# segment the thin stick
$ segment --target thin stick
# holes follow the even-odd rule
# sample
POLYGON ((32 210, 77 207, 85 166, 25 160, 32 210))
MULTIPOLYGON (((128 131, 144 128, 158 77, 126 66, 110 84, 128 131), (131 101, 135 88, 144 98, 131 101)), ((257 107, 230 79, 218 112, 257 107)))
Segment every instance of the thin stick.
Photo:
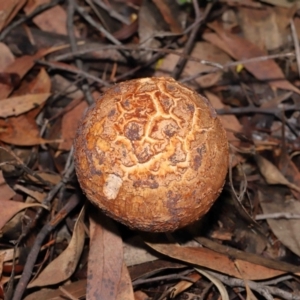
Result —
MULTIPOLYGON (((67 28, 71 47, 71 51, 73 52, 78 50, 78 47, 74 33, 74 28, 73 19, 75 11, 75 0, 68 0, 67 19, 67 28)), ((87 78, 84 73, 83 76, 83 80, 81 83, 81 87, 83 92, 85 96, 85 99, 89 105, 92 105, 94 101, 88 84, 87 78)), ((79 58, 75 58, 75 63, 77 67, 79 70, 83 70, 83 63, 81 59, 79 58)))
POLYGON ((295 50, 297 63, 298 69, 298 73, 300 78, 300 50, 298 37, 297 32, 293 19, 291 19, 290 23, 292 34, 293 39, 294 43, 295 50))
MULTIPOLYGON (((248 283, 249 288, 255 291, 267 299, 272 300, 273 300, 272 294, 286 300, 300 300, 300 296, 283 290, 276 287, 273 287, 267 286, 262 283, 255 282, 253 281, 247 280, 247 285, 248 283)), ((227 285, 232 286, 245 287, 245 281, 241 279, 234 278, 212 271, 208 271, 206 272, 210 273, 221 281, 227 285)))
POLYGON ((54 0, 48 3, 44 4, 43 4, 39 6, 32 12, 28 15, 26 16, 20 17, 17 21, 13 22, 2 31, 0 35, 0 41, 2 41, 11 31, 13 29, 25 22, 33 18, 37 15, 53 7, 63 1, 64 0, 54 0))
MULTIPOLYGON (((212 2, 209 2, 206 7, 204 14, 202 16, 200 13, 199 5, 197 0, 193 0, 194 9, 196 14, 196 20, 197 24, 192 30, 187 42, 184 47, 183 54, 186 55, 190 54, 194 46, 195 40, 199 29, 203 23, 210 11, 213 5, 212 2), (202 21, 197 21, 200 20, 202 21)), ((171 75, 173 78, 178 79, 180 76, 186 64, 188 59, 183 57, 181 57, 178 62, 171 75)))
POLYGON ((51 231, 53 231, 60 222, 80 203, 79 197, 74 193, 69 199, 64 207, 56 214, 52 220, 45 225, 43 227, 39 233, 36 237, 34 244, 27 258, 21 278, 16 287, 12 300, 21 300, 24 293, 26 289, 28 283, 32 275, 32 271, 34 267, 36 261, 41 247, 44 240, 51 231))
POLYGON ((103 9, 107 11, 112 18, 114 18, 119 21, 123 23, 123 24, 130 25, 130 21, 122 15, 120 14, 110 6, 106 4, 101 0, 93 0, 94 2, 95 3, 103 9))
POLYGON ((277 212, 279 213, 262 214, 260 214, 256 215, 255 220, 275 219, 300 219, 300 214, 291 213, 287 212, 277 212))
POLYGON ((116 50, 137 51, 149 51, 169 54, 173 54, 187 59, 191 61, 197 62, 206 65, 210 65, 214 67, 210 70, 206 71, 206 73, 212 73, 221 70, 225 71, 229 68, 234 67, 241 64, 245 65, 245 64, 279 58, 295 57, 295 53, 291 52, 281 53, 279 54, 267 55, 231 62, 223 65, 218 63, 201 59, 188 55, 178 52, 177 50, 164 48, 163 49, 159 48, 133 46, 115 45, 102 45, 98 47, 92 47, 85 49, 80 50, 73 53, 69 53, 57 55, 53 60, 58 61, 69 59, 75 57, 73 56, 78 56, 94 52, 112 49, 116 50))
POLYGON ((63 67, 53 63, 44 61, 42 60, 36 60, 37 63, 50 67, 50 68, 64 71, 78 75, 83 76, 96 82, 102 85, 107 87, 111 85, 110 84, 100 78, 99 78, 84 71, 77 69, 77 70, 71 67, 73 66, 65 66, 63 67))
POLYGON ((95 22, 87 12, 81 7, 76 4, 76 9, 79 14, 93 27, 99 31, 109 40, 114 44, 117 45, 122 45, 122 43, 118 40, 111 34, 101 25, 100 24, 95 22))

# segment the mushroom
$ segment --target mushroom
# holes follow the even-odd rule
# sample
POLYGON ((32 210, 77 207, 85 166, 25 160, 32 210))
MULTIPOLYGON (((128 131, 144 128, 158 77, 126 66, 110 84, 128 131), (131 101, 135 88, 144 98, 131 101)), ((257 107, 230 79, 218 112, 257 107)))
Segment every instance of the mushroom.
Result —
POLYGON ((228 143, 225 131, 214 109, 206 98, 171 78, 153 77, 132 80, 120 83, 107 90, 87 111, 78 129, 74 144, 75 152, 75 168, 80 185, 89 200, 114 219, 134 229, 152 232, 164 232, 173 231, 189 224, 205 215, 219 195, 223 187, 228 167, 228 143))

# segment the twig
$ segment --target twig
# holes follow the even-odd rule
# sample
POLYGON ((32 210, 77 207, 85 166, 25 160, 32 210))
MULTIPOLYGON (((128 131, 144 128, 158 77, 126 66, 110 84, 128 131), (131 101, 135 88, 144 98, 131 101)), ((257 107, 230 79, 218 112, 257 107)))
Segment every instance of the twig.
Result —
POLYGON ((36 60, 37 63, 50 67, 50 68, 64 71, 68 72, 88 78, 102 85, 103 86, 109 87, 110 85, 110 84, 103 80, 84 71, 77 69, 77 70, 71 67, 73 66, 65 66, 63 67, 53 63, 44 61, 42 60, 36 60))
POLYGON ((43 4, 39 6, 32 12, 26 16, 21 17, 17 20, 9 25, 1 32, 0 37, 0 41, 1 41, 9 34, 11 30, 15 28, 28 20, 32 19, 33 18, 37 15, 53 7, 63 1, 64 0, 54 0, 48 3, 44 4, 43 4))
POLYGON ((261 214, 256 215, 255 220, 275 219, 300 219, 300 214, 291 213, 287 212, 279 212, 279 213, 261 214))
POLYGON ((40 176, 33 171, 28 167, 24 163, 14 152, 9 149, 5 147, 0 146, 0 148, 10 154, 17 162, 18 163, 7 162, 1 163, 0 166, 3 165, 9 164, 12 165, 19 167, 25 172, 37 179, 40 182, 46 186, 51 187, 52 187, 52 184, 46 181, 40 176))
POLYGON ((292 34, 293 39, 294 43, 296 57, 298 70, 299 78, 300 76, 300 54, 299 41, 297 33, 293 19, 291 19, 290 23, 292 34))
MULTIPOLYGON (((209 70, 203 71, 198 72, 189 76, 183 78, 179 81, 183 82, 188 82, 197 78, 204 75, 220 71, 221 70, 226 71, 230 68, 237 67, 235 66, 250 64, 256 62, 265 61, 278 58, 291 57, 295 57, 295 53, 290 52, 284 53, 269 55, 251 58, 248 59, 231 62, 223 65, 219 64, 215 64, 214 67, 216 67, 209 70)), ((199 63, 206 65, 209 63, 205 63, 205 61, 199 61, 199 63)), ((196 59, 192 57, 190 60, 192 61, 196 61, 196 59)))
POLYGON ((284 124, 286 124, 293 134, 297 137, 299 136, 299 130, 297 130, 296 125, 295 125, 290 122, 286 122, 284 116, 283 117, 283 112, 287 111, 291 111, 300 110, 300 106, 298 105, 286 105, 280 104, 276 107, 255 107, 251 105, 246 107, 232 108, 218 109, 216 110, 218 114, 222 115, 229 114, 237 114, 235 115, 251 113, 268 114, 274 115, 276 117, 284 124))
MULTIPOLYGON (((48 194, 47 196, 42 202, 43 205, 49 206, 51 201, 62 187, 67 184, 74 171, 74 164, 73 162, 68 166, 67 170, 66 167, 63 173, 64 174, 63 177, 60 182, 57 183, 48 194)), ((73 154, 71 150, 68 157, 73 156, 73 154)))
POLYGON ((111 34, 101 25, 100 24, 95 22, 91 17, 83 8, 76 4, 75 3, 75 7, 78 13, 93 27, 99 31, 109 40, 114 44, 117 45, 122 45, 122 43, 118 40, 111 34))
MULTIPOLYGON (((199 5, 197 0, 193 0, 194 9, 196 14, 196 18, 197 24, 192 30, 187 42, 186 43, 183 52, 184 55, 188 55, 192 51, 197 33, 203 22, 206 18, 210 11, 214 3, 210 2, 209 2, 206 7, 205 11, 203 15, 200 14, 199 5), (202 20, 200 21, 197 20, 202 20)), ((178 79, 180 76, 188 59, 186 58, 181 57, 178 62, 171 75, 173 78, 178 79)))
MULTIPOLYGON (((63 177, 60 182, 59 182, 52 188, 44 199, 43 198, 42 204, 46 206, 49 206, 51 202, 54 198, 55 196, 60 190, 68 182, 74 171, 74 164, 73 162, 69 164, 67 169, 66 170, 67 163, 66 165, 63 173, 63 177)), ((25 236, 26 237, 32 227, 37 221, 41 216, 43 212, 43 208, 41 208, 37 210, 37 211, 34 218, 25 226, 21 234, 18 239, 17 243, 19 244, 22 240, 25 236)), ((70 151, 68 159, 73 157, 73 153, 74 152, 70 151)))
POLYGON ((269 114, 276 115, 276 116, 282 112, 283 111, 295 111, 300 110, 300 106, 298 105, 285 105, 281 104, 280 106, 276 107, 271 107, 267 108, 250 106, 244 107, 232 108, 218 109, 216 110, 218 114, 222 115, 231 114, 239 115, 240 114, 252 113, 269 114))
MULTIPOLYGON (((135 46, 113 45, 105 45, 97 47, 91 47, 87 49, 83 49, 72 53, 68 53, 57 55, 53 60, 59 61, 69 59, 75 57, 73 56, 78 56, 94 52, 112 49, 116 50, 137 51, 149 51, 169 54, 173 54, 187 59, 191 61, 197 62, 206 65, 210 65, 214 67, 210 70, 208 70, 204 73, 207 74, 212 73, 221 70, 225 71, 230 68, 238 65, 243 64, 243 65, 255 62, 265 61, 273 59, 280 58, 295 57, 295 53, 291 52, 255 57, 243 60, 236 61, 225 64, 224 65, 217 63, 201 59, 179 52, 176 50, 164 48, 163 49, 159 48, 146 47, 142 46, 135 46)), ((196 74, 202 74, 202 71, 196 74)), ((197 77, 196 75, 192 75, 197 77)))
MULTIPOLYGON (((74 34, 74 30, 73 19, 75 11, 75 1, 77 0, 68 0, 67 19, 67 27, 69 39, 70 40, 71 50, 73 52, 78 50, 78 45, 77 47, 76 39, 74 34)), ((92 105, 94 101, 92 96, 90 90, 87 79, 87 78, 84 73, 83 76, 83 80, 81 83, 81 87, 83 92, 85 96, 85 99, 89 105, 92 105)), ((75 58, 75 63, 77 67, 79 70, 83 70, 83 63, 81 59, 79 58, 75 58)))
POLYGON ((122 15, 120 14, 111 7, 106 4, 101 0, 93 0, 94 4, 95 3, 103 9, 106 10, 111 17, 114 18, 124 24, 129 25, 130 25, 130 21, 122 15))
POLYGON ((36 237, 34 244, 27 258, 21 278, 16 287, 12 300, 21 300, 32 274, 33 269, 41 247, 44 240, 51 231, 53 231, 60 222, 80 203, 79 197, 75 194, 68 199, 66 204, 54 217, 50 222, 43 226, 43 227, 39 233, 36 237))
MULTIPOLYGON (((115 78, 114 77, 114 82, 118 82, 123 80, 134 74, 139 70, 140 70, 150 65, 151 65, 162 57, 164 56, 164 54, 159 52, 154 55, 146 62, 140 65, 135 68, 133 68, 129 71, 115 78)), ((165 47, 165 49, 171 46, 173 42, 169 41, 165 47)))
POLYGON ((295 278, 291 275, 283 275, 281 276, 280 276, 274 279, 266 280, 260 282, 261 284, 266 285, 275 285, 281 282, 295 278))
POLYGON ((152 64, 162 57, 163 57, 163 54, 159 53, 157 53, 151 57, 147 62, 138 66, 134 68, 131 68, 129 71, 122 74, 114 78, 114 82, 119 82, 124 80, 130 77, 136 73, 138 71, 152 64))
POLYGON ((210 281, 207 285, 202 291, 199 297, 200 297, 201 300, 206 299, 205 297, 210 289, 213 287, 213 283, 211 282, 210 281))
POLYGON ((243 60, 231 62, 224 65, 223 66, 224 69, 229 69, 227 68, 235 67, 241 64, 243 64, 243 65, 255 62, 265 61, 278 58, 293 57, 295 57, 295 53, 291 52, 288 52, 286 53, 277 54, 255 57, 243 60))
MULTIPOLYGON (((275 287, 273 287, 267 286, 261 283, 255 282, 247 279, 247 283, 250 289, 251 289, 262 295, 264 297, 269 300, 273 300, 272 294, 286 300, 300 300, 300 296, 294 294, 275 287)), ((216 272, 210 271, 206 271, 216 277, 225 284, 230 286, 245 287, 245 281, 241 279, 233 278, 230 277, 216 272)))
MULTIPOLYGON (((90 47, 86 49, 83 49, 73 53, 68 53, 60 54, 55 57, 54 58, 55 61, 60 61, 69 59, 73 58, 77 56, 84 55, 93 52, 100 52, 106 50, 122 50, 134 52, 143 51, 155 52, 163 54, 173 54, 187 59, 193 61, 207 65, 210 65, 220 69, 224 69, 223 65, 213 62, 193 57, 189 55, 186 55, 176 50, 167 48, 168 47, 160 48, 156 48, 141 46, 137 46, 131 45, 133 46, 121 45, 100 45, 102 46, 90 47)), ((173 46, 173 44, 169 44, 169 47, 173 46)))

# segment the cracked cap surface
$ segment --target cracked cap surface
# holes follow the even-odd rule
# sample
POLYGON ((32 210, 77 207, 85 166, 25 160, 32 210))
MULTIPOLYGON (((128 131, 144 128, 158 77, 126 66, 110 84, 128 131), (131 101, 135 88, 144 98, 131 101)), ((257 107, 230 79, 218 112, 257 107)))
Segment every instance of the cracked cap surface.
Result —
POLYGON ((76 173, 81 186, 90 201, 102 209, 107 215, 132 228, 152 232, 162 232, 171 231, 189 224, 203 216, 207 212, 222 190, 228 167, 228 145, 226 133, 213 108, 206 98, 171 78, 160 78, 154 77, 127 81, 116 85, 105 92, 97 102, 88 109, 80 124, 74 144, 76 173))

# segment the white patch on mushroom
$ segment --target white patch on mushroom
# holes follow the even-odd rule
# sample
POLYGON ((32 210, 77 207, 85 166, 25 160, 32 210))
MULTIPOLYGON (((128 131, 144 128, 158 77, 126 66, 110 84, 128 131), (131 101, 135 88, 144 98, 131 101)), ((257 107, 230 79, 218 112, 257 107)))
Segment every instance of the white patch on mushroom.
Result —
POLYGON ((106 181, 103 188, 103 192, 107 199, 112 200, 116 199, 117 196, 121 186, 122 186, 123 180, 118 176, 114 174, 109 174, 106 179, 106 181))

